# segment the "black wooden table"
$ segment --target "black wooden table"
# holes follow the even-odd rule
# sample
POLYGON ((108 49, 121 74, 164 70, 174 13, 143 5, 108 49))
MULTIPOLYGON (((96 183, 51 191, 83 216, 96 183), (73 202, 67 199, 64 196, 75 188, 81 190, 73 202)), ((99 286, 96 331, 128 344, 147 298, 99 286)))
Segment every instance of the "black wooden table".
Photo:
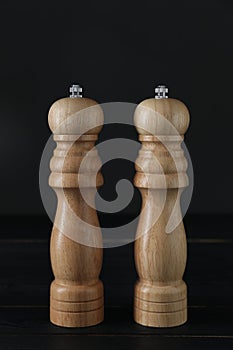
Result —
POLYGON ((54 326, 49 321, 49 285, 53 278, 49 258, 49 240, 51 228, 51 224, 46 217, 2 217, 0 221, 1 234, 0 239, 0 350, 11 349, 77 349, 174 349, 233 349, 233 251, 232 216, 205 215, 207 216, 193 215, 186 218, 186 225, 188 240, 188 262, 184 280, 188 283, 189 305, 189 315, 188 322, 183 326, 167 329, 159 329, 147 328, 134 323, 132 315, 133 287, 136 277, 133 256, 133 245, 129 244, 121 247, 104 250, 104 263, 101 277, 105 287, 105 319, 103 323, 97 326, 81 329, 71 329, 54 326))

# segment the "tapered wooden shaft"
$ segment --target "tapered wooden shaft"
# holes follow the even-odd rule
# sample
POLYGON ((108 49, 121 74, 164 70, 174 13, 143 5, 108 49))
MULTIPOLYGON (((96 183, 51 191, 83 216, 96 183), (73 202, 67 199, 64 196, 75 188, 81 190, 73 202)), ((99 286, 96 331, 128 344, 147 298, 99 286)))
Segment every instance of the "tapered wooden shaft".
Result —
POLYGON ((100 165, 100 160, 96 151, 92 151, 89 161, 81 168, 81 162, 88 152, 93 149, 103 122, 103 112, 93 99, 79 98, 66 98, 59 100, 53 104, 49 112, 49 125, 54 134, 54 139, 57 144, 50 166, 52 171, 49 180, 49 184, 55 190, 58 200, 56 216, 52 232, 50 249, 52 267, 55 278, 51 285, 50 298, 50 316, 51 322, 57 325, 68 327, 83 327, 97 324, 103 320, 104 312, 103 285, 99 279, 102 263, 101 233, 96 212, 94 208, 95 192, 95 186, 100 186, 103 181, 100 173, 94 174, 96 170, 100 165), (80 186, 80 178, 83 179, 80 186), (84 198, 88 198, 88 203, 84 198))
POLYGON ((135 186, 139 187, 142 197, 142 211, 140 216, 135 244, 135 262, 139 278, 135 286, 134 305, 134 318, 137 323, 147 326, 156 327, 170 327, 182 324, 187 321, 187 292, 186 283, 182 280, 186 262, 186 239, 180 207, 180 196, 183 190, 188 184, 188 179, 186 174, 187 164, 181 146, 183 135, 188 128, 189 120, 189 114, 184 104, 175 99, 149 99, 142 102, 135 111, 135 125, 140 135, 139 139, 142 145, 136 164, 135 186))

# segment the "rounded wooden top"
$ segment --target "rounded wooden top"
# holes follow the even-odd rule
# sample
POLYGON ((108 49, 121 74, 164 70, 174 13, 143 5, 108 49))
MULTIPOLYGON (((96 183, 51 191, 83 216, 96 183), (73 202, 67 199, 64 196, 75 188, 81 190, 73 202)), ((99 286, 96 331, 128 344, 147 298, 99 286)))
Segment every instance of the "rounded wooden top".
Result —
POLYGON ((187 131, 189 124, 190 119, 188 110, 186 106, 180 101, 175 99, 169 98, 164 98, 158 99, 154 98, 150 98, 143 101, 138 105, 135 111, 134 117, 134 121, 136 128, 140 134, 147 135, 176 135, 178 134, 183 135, 187 131))
POLYGON ((87 98, 70 98, 68 97, 57 100, 51 107, 49 111, 48 118, 49 127, 54 134, 65 135, 98 134, 102 128, 103 123, 104 119, 103 111, 100 105, 95 101, 91 99, 87 98))

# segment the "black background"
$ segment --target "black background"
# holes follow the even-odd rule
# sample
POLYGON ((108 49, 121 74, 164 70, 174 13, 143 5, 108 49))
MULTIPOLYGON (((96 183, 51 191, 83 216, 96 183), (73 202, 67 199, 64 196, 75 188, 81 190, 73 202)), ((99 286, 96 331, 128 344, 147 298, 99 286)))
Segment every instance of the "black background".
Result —
MULTIPOLYGON (((233 42, 233 0, 147 1, 39 1, 0 1, 0 115, 1 119, 0 156, 1 191, 0 206, 0 350, 31 349, 65 350, 70 349, 153 349, 232 349, 233 240, 232 235, 232 140, 233 120, 232 114, 233 42), (53 278, 49 256, 49 242, 52 224, 48 218, 41 201, 39 187, 39 168, 42 152, 51 133, 47 124, 47 113, 52 103, 61 97, 68 96, 68 88, 74 81, 84 86, 84 95, 102 103, 116 101, 136 103, 154 95, 154 87, 162 82, 170 88, 170 96, 182 100, 189 108, 191 115, 191 124, 186 136, 186 142, 192 159, 195 175, 194 193, 189 212, 185 219, 188 247, 188 258, 184 279, 188 286, 188 322, 183 326, 171 328, 147 328, 133 322, 134 286, 137 276, 134 264, 133 243, 110 249, 104 249, 103 266, 100 277, 104 284, 105 296, 105 319, 103 323, 94 327, 75 329, 54 326, 49 321, 49 286, 53 278)), ((106 200, 115 199, 115 185, 120 178, 132 179, 134 175, 134 164, 118 159, 103 166, 105 184, 100 192, 106 200)), ((137 134, 134 128, 114 125, 102 128, 99 142, 112 137, 126 137, 136 140, 137 134)), ((118 226, 125 223, 125 215, 100 215, 100 222, 110 226, 118 226)), ((127 210, 136 216, 140 209, 140 196, 136 190, 133 202, 127 210)))
MULTIPOLYGON (((42 152, 50 133, 47 124, 47 113, 51 104, 60 97, 67 96, 69 84, 79 82, 84 88, 85 96, 93 98, 100 102, 120 101, 136 103, 154 95, 154 87, 160 83, 165 83, 170 89, 170 96, 183 100, 191 112, 191 125, 185 139, 191 155, 195 174, 195 184, 193 198, 190 208, 191 213, 232 213, 232 130, 233 126, 232 109, 233 47, 232 43, 233 25, 233 2, 224 0, 192 1, 148 1, 128 2, 127 1, 51 1, 47 3, 26 1, 12 2, 0 1, 0 22, 1 44, 0 66, 1 166, 1 191, 0 214, 43 214, 44 210, 40 198, 38 180, 39 163, 42 152)), ((126 167, 122 162, 121 176, 133 177, 133 166, 126 167)), ((107 198, 107 194, 115 191, 110 175, 103 194, 107 198)), ((118 128, 115 132, 109 130, 108 137, 116 136, 121 137, 123 130, 118 128)), ((138 199, 136 195, 133 210, 138 210, 138 199)), ((105 170, 112 174, 114 167, 106 166, 105 170)), ((137 133, 130 130, 130 137, 137 138, 137 133)), ((104 138, 104 130, 99 139, 104 138)))

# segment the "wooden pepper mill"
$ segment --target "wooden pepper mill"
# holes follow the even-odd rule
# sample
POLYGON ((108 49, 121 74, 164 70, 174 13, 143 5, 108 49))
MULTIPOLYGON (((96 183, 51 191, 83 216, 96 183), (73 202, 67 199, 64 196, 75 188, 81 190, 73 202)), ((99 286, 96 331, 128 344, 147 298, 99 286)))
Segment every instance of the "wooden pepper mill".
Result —
POLYGON ((156 97, 141 102, 136 109, 134 119, 142 146, 138 156, 136 168, 137 172, 134 180, 135 186, 139 188, 142 196, 142 212, 140 216, 135 243, 135 263, 139 278, 135 285, 134 308, 134 318, 137 323, 147 326, 156 327, 169 327, 181 325, 187 321, 187 291, 186 284, 182 279, 186 263, 186 237, 180 207, 180 196, 183 190, 188 184, 188 178, 186 174, 187 164, 181 145, 183 138, 189 124, 189 113, 186 107, 182 102, 167 97, 168 88, 159 85, 156 89, 156 97), (153 161, 154 156, 158 160, 159 166, 153 161))
POLYGON ((103 184, 102 175, 98 172, 96 177, 94 173, 97 166, 99 166, 100 160, 96 151, 80 172, 80 165, 87 152, 93 148, 103 124, 103 113, 101 108, 94 100, 82 97, 80 85, 74 85, 70 88, 71 96, 58 100, 50 108, 48 119, 50 128, 53 133, 57 146, 50 164, 51 172, 49 183, 57 195, 58 203, 51 239, 51 259, 52 267, 55 278, 51 285, 50 296, 50 316, 51 322, 57 325, 67 327, 82 327, 94 325, 100 323, 104 317, 103 285, 99 278, 102 265, 102 239, 97 214, 94 208, 95 188, 103 184), (87 204, 82 195, 80 186, 79 177, 83 178, 82 185, 82 190, 93 205, 87 204), (85 244, 82 244, 82 237, 85 237, 85 244), (95 234, 91 231, 93 226, 95 227, 95 234))

